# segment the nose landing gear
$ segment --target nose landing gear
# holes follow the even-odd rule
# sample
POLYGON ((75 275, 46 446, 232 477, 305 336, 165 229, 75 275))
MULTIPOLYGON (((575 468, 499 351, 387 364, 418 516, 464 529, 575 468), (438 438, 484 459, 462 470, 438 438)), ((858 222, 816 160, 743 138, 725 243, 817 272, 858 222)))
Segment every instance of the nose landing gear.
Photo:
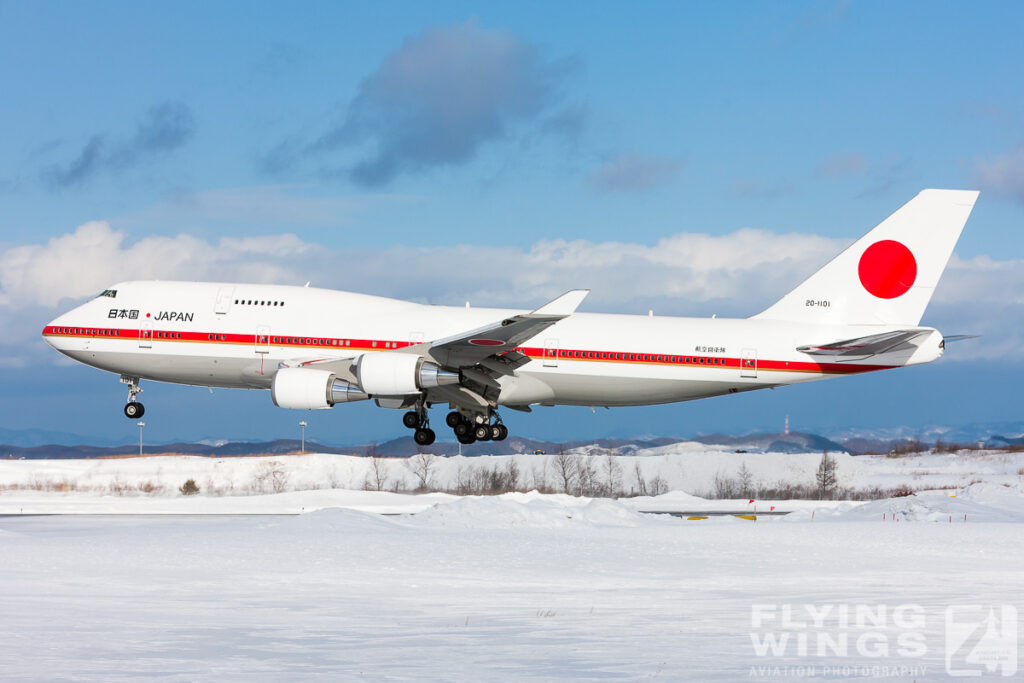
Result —
POLYGON ((130 419, 137 419, 142 417, 145 412, 145 408, 141 402, 136 401, 136 397, 143 391, 139 384, 140 378, 122 375, 119 380, 129 386, 129 394, 128 401, 124 408, 124 415, 130 419))

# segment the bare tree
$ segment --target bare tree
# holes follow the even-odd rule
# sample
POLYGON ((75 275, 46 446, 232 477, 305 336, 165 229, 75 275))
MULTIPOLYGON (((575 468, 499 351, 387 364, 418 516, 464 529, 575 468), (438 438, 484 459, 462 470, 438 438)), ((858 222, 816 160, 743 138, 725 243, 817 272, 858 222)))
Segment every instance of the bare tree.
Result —
POLYGON ((825 450, 816 473, 815 479, 818 489, 820 498, 831 493, 837 487, 837 463, 834 457, 830 456, 825 450))
POLYGON ((574 457, 567 453, 564 447, 559 447, 554 459, 554 464, 556 485, 560 484, 563 493, 569 494, 573 491, 577 478, 576 462, 574 457))
POLYGON ((605 476, 604 489, 605 495, 609 497, 615 497, 621 492, 622 482, 622 469, 616 457, 611 453, 607 453, 603 464, 603 468, 605 476))
POLYGON ((385 490, 390 471, 388 463, 382 458, 373 455, 369 458, 370 464, 369 470, 364 485, 364 489, 380 491, 385 490))
POLYGON ((520 469, 515 456, 510 456, 506 464, 506 469, 504 479, 505 489, 509 491, 515 491, 519 489, 520 485, 520 469))
POLYGON ((256 489, 266 492, 280 493, 285 491, 288 481, 288 474, 280 461, 266 461, 262 466, 255 478, 256 489))
POLYGON ((659 474, 652 478, 648 484, 648 491, 650 496, 658 496, 668 492, 669 489, 667 481, 659 474))
POLYGON ((754 497, 754 476, 743 460, 737 473, 736 482, 738 484, 739 492, 742 497, 749 498, 754 497))
POLYGON ((634 458, 634 475, 636 479, 637 485, 636 491, 638 496, 647 496, 647 486, 639 458, 634 458))
POLYGON ((462 496, 471 493, 472 480, 473 476, 473 466, 465 467, 461 461, 456 468, 455 492, 462 496))
POLYGON ((726 475, 720 470, 715 475, 713 481, 713 497, 719 499, 728 499, 737 497, 738 493, 738 489, 736 480, 726 475))
POLYGON ((432 453, 420 452, 408 459, 406 464, 418 480, 417 490, 424 491, 428 489, 431 483, 432 469, 435 463, 435 457, 432 453))
POLYGON ((597 472, 592 458, 588 456, 580 455, 575 457, 575 467, 577 475, 577 489, 579 495, 589 496, 593 496, 597 495, 599 485, 597 479, 597 472))
POLYGON ((542 493, 546 493, 550 492, 548 483, 547 470, 548 461, 547 458, 540 458, 540 465, 535 465, 531 468, 532 480, 532 488, 542 493))

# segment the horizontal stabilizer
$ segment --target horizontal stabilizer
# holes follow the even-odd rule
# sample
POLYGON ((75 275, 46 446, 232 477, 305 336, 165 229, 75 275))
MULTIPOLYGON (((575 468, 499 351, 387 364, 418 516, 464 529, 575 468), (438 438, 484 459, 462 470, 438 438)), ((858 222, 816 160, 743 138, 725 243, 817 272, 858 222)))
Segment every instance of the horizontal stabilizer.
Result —
POLYGON ((917 339, 926 337, 934 331, 930 328, 919 328, 921 329, 900 330, 840 341, 822 345, 810 345, 797 347, 797 351, 818 356, 851 356, 864 357, 882 354, 896 349, 917 339))

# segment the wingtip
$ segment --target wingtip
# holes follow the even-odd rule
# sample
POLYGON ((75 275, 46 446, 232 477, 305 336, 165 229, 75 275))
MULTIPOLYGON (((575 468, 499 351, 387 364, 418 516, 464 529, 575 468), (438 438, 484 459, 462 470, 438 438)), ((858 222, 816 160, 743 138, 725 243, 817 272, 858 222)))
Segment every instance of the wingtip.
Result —
POLYGON ((533 315, 542 315, 565 316, 571 315, 578 307, 590 292, 590 289, 576 289, 568 291, 560 296, 540 307, 532 312, 533 315))

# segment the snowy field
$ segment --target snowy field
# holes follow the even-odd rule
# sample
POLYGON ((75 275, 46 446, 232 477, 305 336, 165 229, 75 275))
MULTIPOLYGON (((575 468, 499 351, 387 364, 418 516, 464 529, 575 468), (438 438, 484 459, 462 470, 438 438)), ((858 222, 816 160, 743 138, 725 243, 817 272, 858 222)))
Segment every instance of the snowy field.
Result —
MULTIPOLYGON (((372 459, 346 455, 312 454, 299 456, 210 458, 197 456, 179 456, 77 460, 0 460, 0 514, 61 512, 130 513, 192 512, 197 513, 293 513, 350 503, 358 509, 380 512, 407 512, 428 507, 444 496, 410 502, 408 496, 339 499, 334 492, 376 488, 372 459), (198 496, 182 497, 178 488, 188 479, 193 479, 201 490, 198 496), (290 493, 303 495, 253 499, 257 494, 290 493)), ((622 455, 612 450, 580 448, 571 453, 574 459, 589 461, 599 482, 606 478, 608 457, 615 462, 620 489, 626 493, 639 491, 639 478, 649 483, 659 478, 667 490, 701 496, 713 489, 715 477, 734 477, 745 466, 754 485, 813 484, 822 453, 737 453, 690 442, 622 455)), ((836 455, 839 486, 857 489, 907 487, 914 490, 963 488, 977 482, 1014 484, 1024 480, 1024 454, 995 451, 968 451, 950 454, 926 454, 898 457, 836 455)), ((429 483, 437 489, 457 491, 460 483, 485 470, 505 471, 515 466, 518 490, 562 490, 554 455, 516 454, 473 457, 435 457, 430 462, 429 483)), ((413 459, 382 458, 377 461, 383 488, 410 492, 418 486, 413 459)), ((785 503, 787 509, 802 507, 803 503, 785 503)))
MULTIPOLYGON (((792 502, 792 514, 749 521, 729 516, 692 521, 637 510, 747 505, 747 501, 704 501, 681 489, 648 499, 592 500, 563 495, 511 494, 490 498, 333 489, 340 482, 361 489, 365 473, 338 456, 287 457, 287 491, 241 495, 271 459, 157 458, 54 462, 0 461, 0 540, 0 680, 807 680, 940 680, 963 672, 1019 678, 1017 618, 1024 613, 1024 486, 1011 455, 840 460, 840 475, 897 480, 915 476, 946 482, 942 489, 861 504, 792 502), (187 477, 224 494, 183 496, 171 490, 187 477), (18 515, 18 507, 36 511, 123 514, 18 515), (19 486, 51 480, 64 483, 64 491, 19 486), (147 495, 136 487, 148 480, 155 486, 147 495), (340 480, 322 478, 332 466, 340 480)), ((679 453, 651 466, 696 478, 701 464, 679 453)), ((804 461, 779 454, 771 467, 750 454, 745 462, 769 478, 804 461)), ((705 464, 709 477, 737 462, 705 464)), ((455 464, 446 459, 436 476, 454 476, 455 464)))

